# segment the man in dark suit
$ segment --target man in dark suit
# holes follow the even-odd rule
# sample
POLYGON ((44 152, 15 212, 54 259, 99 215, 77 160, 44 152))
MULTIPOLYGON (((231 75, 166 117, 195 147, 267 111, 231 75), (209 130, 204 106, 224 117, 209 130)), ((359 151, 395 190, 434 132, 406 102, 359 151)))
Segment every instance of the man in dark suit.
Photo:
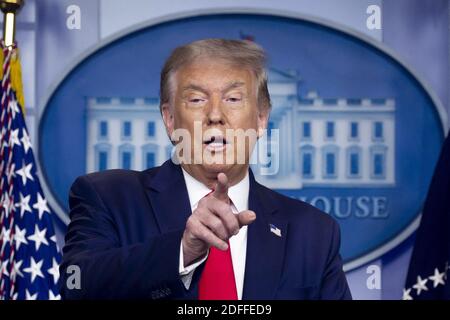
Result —
POLYGON ((306 203, 283 196, 257 183, 249 167, 249 159, 257 140, 266 129, 271 106, 265 70, 265 56, 263 50, 253 42, 217 39, 207 39, 176 48, 167 61, 161 73, 161 111, 168 134, 176 148, 176 156, 161 166, 143 171, 112 170, 79 177, 72 186, 69 199, 71 222, 68 229, 61 267, 61 295, 67 299, 139 298, 200 299, 351 299, 339 252, 340 242, 339 227, 332 218, 306 203), (75 264, 81 272, 80 288, 70 289, 67 285, 70 274, 65 270, 75 264))

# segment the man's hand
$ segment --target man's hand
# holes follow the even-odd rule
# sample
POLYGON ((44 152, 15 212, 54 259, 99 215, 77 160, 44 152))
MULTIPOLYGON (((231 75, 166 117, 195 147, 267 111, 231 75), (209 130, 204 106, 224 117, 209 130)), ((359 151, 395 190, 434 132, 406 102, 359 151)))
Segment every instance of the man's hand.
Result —
POLYGON ((227 250, 228 246, 227 242, 230 237, 237 234, 242 226, 251 224, 256 218, 256 214, 252 211, 246 210, 234 215, 231 208, 230 201, 228 194, 228 177, 223 173, 219 173, 217 177, 217 183, 214 192, 200 200, 197 207, 187 221, 185 230, 182 238, 184 261, 184 266, 189 266, 192 262, 205 255, 208 249, 213 246, 221 250, 227 250))

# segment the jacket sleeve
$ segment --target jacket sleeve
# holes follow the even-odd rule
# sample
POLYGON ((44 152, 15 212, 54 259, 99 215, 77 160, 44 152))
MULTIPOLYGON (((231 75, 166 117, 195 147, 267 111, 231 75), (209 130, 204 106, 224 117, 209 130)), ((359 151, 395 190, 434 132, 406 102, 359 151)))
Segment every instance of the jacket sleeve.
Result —
POLYGON ((339 253, 340 245, 340 232, 339 225, 333 220, 332 228, 331 243, 327 261, 327 265, 322 279, 320 299, 325 300, 351 300, 352 298, 345 275, 341 257, 339 253))
POLYGON ((183 230, 179 230, 153 237, 144 242, 125 246, 120 245, 114 221, 107 208, 93 186, 89 181, 89 176, 84 176, 77 179, 71 187, 69 199, 71 221, 65 239, 66 243, 63 252, 63 258, 60 268, 61 275, 59 285, 62 299, 137 299, 182 298, 187 291, 184 287, 179 275, 179 256, 180 246, 183 230), (73 270, 80 270, 77 275, 73 270), (75 285, 79 279, 79 286, 75 285))

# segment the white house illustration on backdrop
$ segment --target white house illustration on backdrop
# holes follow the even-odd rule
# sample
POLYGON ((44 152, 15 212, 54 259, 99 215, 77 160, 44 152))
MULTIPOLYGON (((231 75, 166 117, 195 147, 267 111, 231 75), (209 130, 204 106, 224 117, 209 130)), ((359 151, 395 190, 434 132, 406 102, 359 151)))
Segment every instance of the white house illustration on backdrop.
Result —
MULTIPOLYGON (((279 161, 279 170, 273 175, 261 175, 257 165, 253 166, 257 180, 274 189, 295 189, 311 186, 336 187, 362 187, 395 186, 395 101, 390 99, 321 98, 315 91, 301 97, 298 91, 299 78, 295 72, 286 72, 269 69, 269 89, 273 106, 268 129, 279 129, 279 140, 273 142, 269 133, 270 146, 268 152, 278 151, 276 156, 270 155, 273 161, 279 161)), ((133 98, 97 97, 88 99, 87 112, 87 148, 86 156, 87 172, 118 168, 141 170, 161 164, 171 156, 172 147, 166 133, 159 111, 159 100, 155 98, 133 98)))

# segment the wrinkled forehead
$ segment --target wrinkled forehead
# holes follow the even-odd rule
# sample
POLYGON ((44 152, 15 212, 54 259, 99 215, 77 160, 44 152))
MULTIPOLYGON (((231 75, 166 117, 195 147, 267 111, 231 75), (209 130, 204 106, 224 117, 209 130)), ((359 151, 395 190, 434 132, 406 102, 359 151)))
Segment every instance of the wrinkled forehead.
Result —
POLYGON ((255 74, 250 67, 242 63, 241 64, 223 59, 211 58, 206 58, 202 59, 198 58, 179 67, 174 73, 171 79, 172 88, 178 90, 182 90, 187 87, 191 88, 200 87, 208 87, 212 89, 219 90, 242 87, 247 90, 254 91, 256 80, 255 74))

